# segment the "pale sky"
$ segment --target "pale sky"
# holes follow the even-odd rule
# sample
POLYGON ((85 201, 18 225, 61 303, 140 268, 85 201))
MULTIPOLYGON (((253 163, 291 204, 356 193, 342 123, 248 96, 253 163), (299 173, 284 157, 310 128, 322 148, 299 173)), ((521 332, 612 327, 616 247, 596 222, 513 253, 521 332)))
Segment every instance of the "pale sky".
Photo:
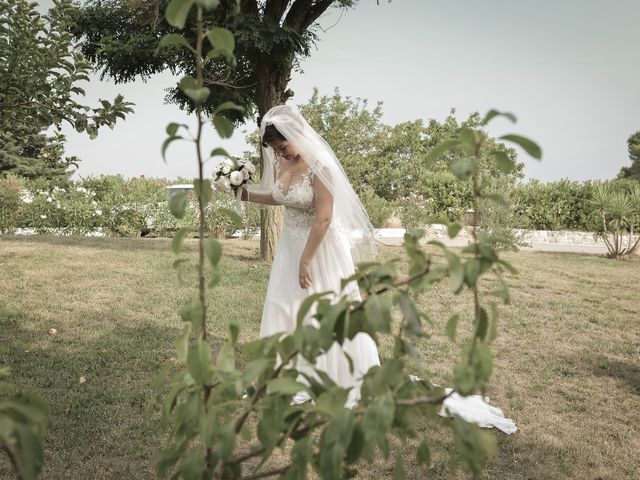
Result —
MULTIPOLYGON (((361 0, 357 6, 341 14, 334 9, 321 18, 320 42, 310 58, 302 62, 303 73, 294 74, 289 86, 296 94, 289 102, 305 104, 316 86, 321 95, 331 95, 337 86, 344 96, 367 98, 370 108, 383 101, 383 121, 391 125, 417 119, 443 121, 454 106, 458 120, 465 120, 471 112, 495 109, 514 112, 519 120, 514 126, 505 120, 494 121, 490 134, 520 133, 537 141, 543 149, 542 163, 522 155, 526 177, 549 181, 565 178, 577 180, 614 178, 622 166, 629 165, 626 139, 640 128, 640 32, 637 21, 640 17, 639 0, 454 0, 379 0, 361 0)), ((136 104, 135 113, 113 130, 103 130, 95 141, 69 130, 66 154, 81 157, 79 175, 121 174, 127 177, 143 175, 169 178, 197 176, 192 145, 175 143, 168 149, 168 164, 162 162, 160 149, 168 122, 194 123, 174 106, 163 105, 164 89, 176 80, 168 73, 155 76, 149 81, 118 85, 96 79, 86 86, 86 104, 94 106, 98 98, 111 99, 119 92, 136 104)), ((205 142, 207 149, 222 145, 232 154, 240 155, 247 147, 241 130, 254 131, 256 123, 248 123, 230 140, 220 141, 211 127, 205 142)), ((207 175, 214 169, 211 161, 205 167, 207 175)), ((42 0, 43 8, 52 3, 42 0)))

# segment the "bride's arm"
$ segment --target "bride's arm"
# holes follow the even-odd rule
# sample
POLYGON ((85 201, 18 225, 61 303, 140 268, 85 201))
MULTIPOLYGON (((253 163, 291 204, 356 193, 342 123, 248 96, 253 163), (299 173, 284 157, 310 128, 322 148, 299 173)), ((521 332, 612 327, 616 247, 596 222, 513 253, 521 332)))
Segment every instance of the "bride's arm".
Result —
POLYGON ((325 235, 331 223, 333 211, 333 196, 322 182, 316 176, 313 186, 315 194, 315 220, 310 232, 300 260, 301 265, 309 265, 311 260, 315 254, 325 235))
POLYGON ((265 193, 249 192, 244 188, 242 188, 241 196, 241 200, 246 201, 263 204, 270 205, 281 205, 274 200, 271 193, 265 193))

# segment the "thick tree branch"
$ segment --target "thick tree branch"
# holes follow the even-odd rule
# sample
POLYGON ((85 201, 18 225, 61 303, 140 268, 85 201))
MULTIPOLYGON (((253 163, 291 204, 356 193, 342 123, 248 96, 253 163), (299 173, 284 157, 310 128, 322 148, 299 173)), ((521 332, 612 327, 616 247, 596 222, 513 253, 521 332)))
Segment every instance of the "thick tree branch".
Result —
POLYGON ((302 26, 308 13, 312 8, 312 0, 296 0, 291 7, 286 17, 284 24, 288 27, 300 33, 303 32, 302 26))
POLYGON ((308 13, 304 20, 300 26, 299 32, 303 32, 313 24, 328 8, 335 0, 321 0, 316 3, 308 13))
POLYGON ((289 0, 268 0, 265 7, 264 16, 265 18, 269 18, 273 20, 279 24, 282 17, 287 7, 289 0))

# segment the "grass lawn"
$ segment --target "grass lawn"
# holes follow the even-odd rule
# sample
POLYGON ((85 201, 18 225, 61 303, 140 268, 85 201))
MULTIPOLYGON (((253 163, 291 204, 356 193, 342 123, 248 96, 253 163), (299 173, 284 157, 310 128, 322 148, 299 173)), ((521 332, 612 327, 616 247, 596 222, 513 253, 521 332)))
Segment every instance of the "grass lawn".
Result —
MULTIPOLYGON (((156 477, 149 456, 165 442, 165 434, 158 428, 158 415, 151 407, 151 378, 174 352, 174 343, 181 330, 179 307, 194 291, 190 281, 180 284, 171 265, 174 258, 168 239, 152 239, 0 236, 0 307, 15 310, 18 315, 0 318, 0 365, 11 366, 13 382, 21 389, 41 396, 49 406, 43 479, 143 479, 156 477), (54 337, 46 334, 51 327, 59 331, 54 337)), ((499 454, 491 460, 483 476, 489 479, 637 479, 640 472, 640 258, 618 262, 595 256, 531 252, 506 255, 519 269, 521 275, 508 277, 514 303, 502 308, 499 335, 494 344, 495 366, 489 396, 520 428, 510 437, 494 431, 499 441, 499 454)), ((240 344, 257 337, 270 266, 257 258, 258 241, 225 240, 222 267, 226 271, 218 287, 210 292, 210 326, 214 351, 226 334, 225 323, 230 319, 241 325, 240 344)), ((468 316, 470 296, 451 297, 447 284, 441 284, 422 298, 420 308, 430 313, 435 324, 420 350, 437 383, 449 384, 449 373, 461 346, 449 341, 443 331, 446 320, 454 310, 468 316)), ((454 446, 449 430, 424 424, 418 428, 433 443, 433 465, 428 469, 416 467, 415 444, 392 443, 392 455, 403 455, 408 478, 469 478, 468 474, 448 470, 454 446)), ((380 457, 373 465, 362 464, 358 478, 393 478, 393 460, 380 457)), ((401 247, 383 247, 381 259, 404 255, 401 247)), ((390 339, 383 339, 380 348, 382 361, 392 353, 390 339)), ((7 459, 0 456, 0 478, 11 478, 7 459)), ((183 269, 187 280, 193 279, 192 268, 183 269)), ((274 466, 287 460, 282 454, 274 460, 274 466)), ((186 246, 194 253, 195 240, 188 240, 186 246)))

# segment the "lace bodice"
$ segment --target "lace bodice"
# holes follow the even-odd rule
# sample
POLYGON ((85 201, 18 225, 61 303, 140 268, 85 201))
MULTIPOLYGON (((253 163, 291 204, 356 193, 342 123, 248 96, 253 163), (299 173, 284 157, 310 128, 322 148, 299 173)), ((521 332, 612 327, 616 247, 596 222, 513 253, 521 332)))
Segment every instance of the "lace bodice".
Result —
POLYGON ((296 236, 306 236, 314 222, 315 217, 314 198, 314 193, 312 183, 313 171, 309 168, 303 171, 299 178, 292 179, 287 191, 284 191, 284 187, 280 181, 283 171, 276 159, 276 178, 273 186, 272 193, 273 198, 279 203, 285 206, 283 231, 288 231, 296 236))
MULTIPOLYGON (((280 181, 283 171, 276 159, 276 178, 272 190, 272 197, 279 203, 285 206, 283 230, 287 231, 297 236, 308 236, 309 231, 313 224, 315 219, 315 212, 313 182, 315 176, 311 168, 307 167, 300 175, 296 175, 292 180, 288 188, 285 193, 284 186, 280 181)), ((330 226, 330 229, 334 228, 336 224, 334 217, 330 226)))
POLYGON ((312 184, 313 171, 309 168, 305 169, 300 175, 300 180, 292 180, 286 193, 280 179, 282 172, 276 162, 277 174, 272 193, 274 200, 287 207, 314 211, 314 194, 312 184))

